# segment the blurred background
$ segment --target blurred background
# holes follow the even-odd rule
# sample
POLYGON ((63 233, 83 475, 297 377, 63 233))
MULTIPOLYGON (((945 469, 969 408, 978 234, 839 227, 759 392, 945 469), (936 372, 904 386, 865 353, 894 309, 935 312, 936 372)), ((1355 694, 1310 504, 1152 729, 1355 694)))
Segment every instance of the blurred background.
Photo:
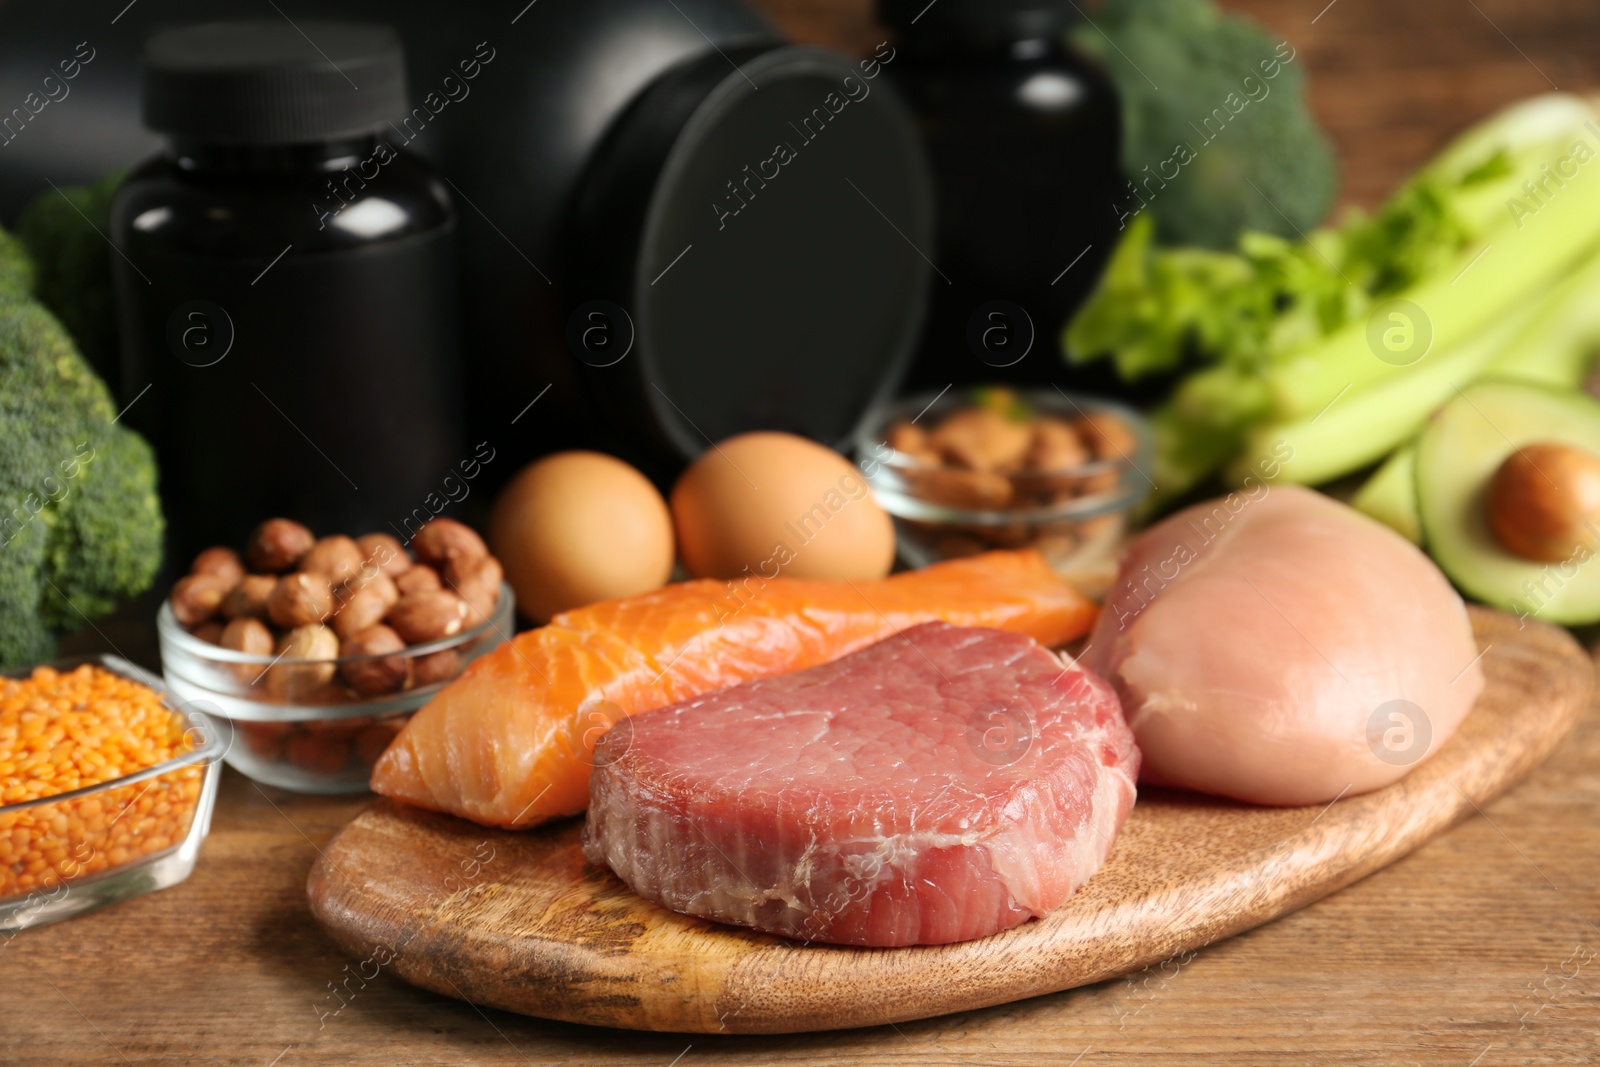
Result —
MULTIPOLYGON (((1392 3, 1350 0, 1222 0, 1222 9, 1249 15, 1294 44, 1304 58, 1312 110, 1335 144, 1340 164, 1340 202, 1372 206, 1467 124, 1510 102, 1557 87, 1574 92, 1600 87, 1600 5, 1584 0, 1406 0, 1392 3)), ((884 37, 875 22, 873 0, 753 0, 796 39, 864 53, 884 37)))

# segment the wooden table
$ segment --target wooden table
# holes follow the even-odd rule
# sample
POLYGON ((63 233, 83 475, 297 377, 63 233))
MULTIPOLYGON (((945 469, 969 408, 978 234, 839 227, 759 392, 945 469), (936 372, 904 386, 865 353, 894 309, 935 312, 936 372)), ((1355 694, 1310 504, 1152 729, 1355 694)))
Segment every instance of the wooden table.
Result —
MULTIPOLYGON (((1090 988, 994 1009, 893 1027, 777 1038, 724 1038, 622 1033, 522 1018, 422 993, 380 974, 340 1007, 330 991, 356 970, 309 921, 304 880, 319 847, 366 801, 294 797, 227 774, 213 827, 193 878, 174 889, 0 943, 0 1064, 159 1064, 623 1064, 797 1063, 866 1064, 1437 1064, 1446 1067, 1590 1063, 1600 1059, 1600 710, 1593 710, 1577 734, 1534 779, 1414 856, 1321 903, 1179 963, 1090 988)), ((1370 204, 1458 129, 1502 103, 1551 87, 1582 89, 1600 84, 1600 4, 1578 0, 1334 0, 1253 0, 1245 5, 1300 49, 1312 77, 1312 100, 1342 153, 1347 200, 1370 204)), ((793 34, 853 48, 878 41, 865 0, 765 0, 793 34)))

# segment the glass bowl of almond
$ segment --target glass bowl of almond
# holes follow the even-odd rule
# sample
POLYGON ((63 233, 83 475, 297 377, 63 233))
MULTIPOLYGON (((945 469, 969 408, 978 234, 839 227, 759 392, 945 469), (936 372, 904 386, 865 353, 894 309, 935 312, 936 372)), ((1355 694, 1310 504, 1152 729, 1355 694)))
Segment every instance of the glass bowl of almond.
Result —
POLYGON ((1130 515, 1152 489, 1150 429, 1138 413, 1113 401, 1047 388, 976 387, 911 396, 881 408, 865 421, 856 441, 857 460, 878 501, 894 518, 900 555, 908 565, 919 566, 996 549, 1037 548, 1057 571, 1090 593, 1102 591, 1114 575, 1117 554, 1128 528, 1130 515))

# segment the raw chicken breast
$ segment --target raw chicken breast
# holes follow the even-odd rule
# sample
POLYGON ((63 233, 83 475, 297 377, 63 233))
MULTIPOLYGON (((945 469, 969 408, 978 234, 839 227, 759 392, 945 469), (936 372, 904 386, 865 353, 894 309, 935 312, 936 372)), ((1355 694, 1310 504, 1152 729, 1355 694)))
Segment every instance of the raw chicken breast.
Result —
POLYGON ((987 936, 1059 906, 1101 866, 1134 800, 1139 756, 1111 689, 1022 635, 935 623, 916 627, 827 665, 743 684, 623 721, 598 743, 584 847, 590 861, 607 864, 636 892, 673 910, 807 940, 874 946, 946 943, 987 936))
POLYGON ((1450 737, 1485 685, 1465 605, 1431 561, 1398 534, 1325 496, 1296 486, 1262 486, 1190 508, 1149 529, 1130 549, 1082 660, 1115 685, 1143 755, 1143 781, 1275 805, 1310 805, 1392 784, 1450 737))

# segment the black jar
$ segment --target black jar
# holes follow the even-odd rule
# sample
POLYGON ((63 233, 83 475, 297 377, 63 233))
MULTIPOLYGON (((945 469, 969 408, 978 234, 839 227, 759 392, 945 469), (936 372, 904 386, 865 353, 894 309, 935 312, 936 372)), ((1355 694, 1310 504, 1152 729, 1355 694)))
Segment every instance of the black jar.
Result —
POLYGON ((1043 382, 1064 377, 1058 339, 1062 326, 1091 290, 1116 240, 1118 225, 1112 209, 1120 183, 1120 110, 1113 84, 1097 65, 1068 46, 1067 31, 1082 18, 1072 0, 879 0, 879 19, 895 31, 898 55, 888 70, 913 108, 933 167, 937 192, 937 267, 930 321, 911 379, 923 388, 982 381, 1043 382))
POLYGON ((147 43, 142 70, 144 124, 168 137, 167 150, 132 171, 114 201, 112 221, 126 416, 158 449, 164 502, 181 553, 212 543, 241 543, 250 526, 271 515, 291 516, 324 533, 387 530, 449 493, 445 480, 465 456, 461 430, 454 208, 431 167, 377 137, 377 129, 406 110, 404 57, 398 34, 383 25, 278 21, 205 24, 157 33, 147 43))

